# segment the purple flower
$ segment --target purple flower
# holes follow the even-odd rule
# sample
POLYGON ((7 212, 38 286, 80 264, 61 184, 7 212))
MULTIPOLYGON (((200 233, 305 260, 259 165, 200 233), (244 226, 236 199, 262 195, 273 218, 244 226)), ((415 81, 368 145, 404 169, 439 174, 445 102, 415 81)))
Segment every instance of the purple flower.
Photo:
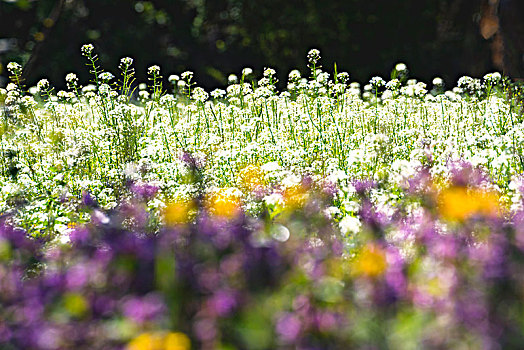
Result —
POLYGON ((216 324, 213 319, 206 318, 198 320, 194 323, 193 330, 198 339, 203 342, 207 342, 212 340, 216 338, 217 334, 217 329, 216 324))
POLYGON ((221 317, 229 315, 234 309, 237 305, 237 298, 234 292, 227 290, 220 290, 216 292, 211 298, 208 303, 209 307, 212 309, 213 313, 221 317))
POLYGON ((96 201, 92 196, 89 191, 84 190, 83 192, 82 190, 82 204, 90 208, 95 208, 98 206, 96 201))
POLYGON ((88 229, 84 227, 75 227, 70 233, 69 237, 72 244, 75 245, 77 244, 80 245, 88 243, 89 237, 90 237, 90 233, 88 229))
POLYGON ((203 158, 197 157, 188 152, 184 151, 180 157, 180 160, 186 164, 190 169, 196 170, 198 171, 203 168, 205 161, 203 158))
POLYGON ((370 190, 375 187, 376 187, 376 182, 370 179, 363 179, 361 180, 356 180, 352 182, 353 185, 356 191, 359 195, 363 196, 367 195, 370 190))
POLYGON ((451 161, 447 164, 450 172, 452 184, 455 186, 470 186, 479 187, 484 184, 491 183, 488 175, 479 168, 474 168, 469 162, 462 160, 457 161, 451 161))
POLYGON ((77 264, 68 269, 66 277, 66 285, 69 290, 78 290, 84 287, 87 282, 88 284, 88 279, 92 272, 90 268, 89 268, 87 264, 77 264))
POLYGON ((290 313, 286 313, 279 317, 276 326, 276 331, 283 341, 290 343, 296 342, 301 332, 302 325, 299 319, 294 315, 290 313))
POLYGON ((144 200, 147 201, 153 198, 157 193, 159 189, 158 187, 147 183, 144 183, 140 184, 135 184, 131 185, 131 190, 135 195, 144 200))
POLYGON ((165 310, 165 305, 160 297, 156 294, 149 294, 143 297, 132 297, 124 301, 122 305, 122 310, 124 315, 129 318, 139 323, 153 320, 158 318, 165 310))

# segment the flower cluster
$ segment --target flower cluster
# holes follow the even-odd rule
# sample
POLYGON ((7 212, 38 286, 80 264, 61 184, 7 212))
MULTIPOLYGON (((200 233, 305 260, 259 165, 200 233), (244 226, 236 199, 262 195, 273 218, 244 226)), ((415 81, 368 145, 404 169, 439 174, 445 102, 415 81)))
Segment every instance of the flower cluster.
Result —
POLYGON ((130 183, 154 183, 159 195, 147 203, 149 210, 160 214, 169 203, 192 198, 201 189, 187 181, 193 173, 179 155, 189 152, 204 163, 197 175, 208 185, 209 193, 199 193, 205 199, 223 190, 241 194, 242 208, 253 215, 268 207, 277 212, 287 205, 301 206, 299 179, 305 176, 337 186, 336 199, 330 211, 333 221, 349 234, 359 227, 356 221, 355 189, 348 179, 371 178, 384 184, 373 191, 374 204, 388 208, 398 200, 397 191, 421 165, 432 163, 432 175, 444 179, 450 178, 449 161, 462 159, 484 169, 496 182, 495 186, 505 204, 518 203, 518 194, 513 187, 524 168, 522 149, 524 138, 520 105, 504 94, 506 81, 493 72, 480 80, 462 79, 459 86, 445 92, 443 82, 436 78, 431 86, 409 78, 405 64, 396 65, 390 81, 377 77, 362 87, 345 72, 330 72, 319 68, 320 52, 312 50, 308 57, 316 62, 310 75, 293 70, 288 74, 287 90, 281 91, 276 83, 278 73, 271 67, 258 72, 246 68, 226 87, 209 92, 198 86, 194 73, 169 74, 170 89, 163 87, 158 65, 150 67, 150 79, 144 83, 135 82, 132 58, 122 58, 118 72, 99 68, 93 45, 87 44, 82 50, 88 57, 93 82, 82 86, 74 74, 67 74, 68 91, 56 91, 45 78, 27 92, 15 81, 0 91, 0 104, 5 115, 1 129, 4 136, 0 141, 0 212, 11 212, 10 222, 26 229, 33 235, 64 235, 69 224, 85 222, 89 217, 80 207, 82 193, 89 192, 104 210, 110 210, 129 195, 130 183), (469 93, 468 85, 474 86, 474 93, 469 93))
MULTIPOLYGON (((398 189, 397 206, 389 209, 377 204, 373 198, 382 185, 375 181, 352 181, 358 204, 357 215, 361 223, 351 240, 333 226, 327 214, 333 199, 326 183, 320 184, 307 177, 296 181, 294 187, 282 196, 299 203, 273 217, 266 211, 257 216, 248 215, 241 209, 240 199, 231 192, 220 191, 208 199, 200 196, 174 202, 164 212, 160 230, 152 230, 152 222, 158 219, 145 205, 159 193, 151 184, 133 184, 134 194, 111 211, 104 211, 86 194, 83 201, 90 212, 90 223, 70 227, 66 244, 31 238, 4 223, 0 227, 0 344, 1 348, 62 349, 185 349, 196 348, 211 349, 223 347, 256 349, 373 347, 378 348, 517 348, 524 338, 521 326, 524 316, 513 311, 523 308, 524 281, 521 273, 524 263, 524 213, 521 208, 507 216, 492 189, 492 180, 469 163, 449 163, 451 177, 444 182, 431 175, 432 168, 424 166, 398 189)), ((263 186, 259 181, 261 169, 252 166, 241 175, 247 185, 263 186)), ((186 163, 196 172, 201 167, 193 156, 186 155, 186 163)))

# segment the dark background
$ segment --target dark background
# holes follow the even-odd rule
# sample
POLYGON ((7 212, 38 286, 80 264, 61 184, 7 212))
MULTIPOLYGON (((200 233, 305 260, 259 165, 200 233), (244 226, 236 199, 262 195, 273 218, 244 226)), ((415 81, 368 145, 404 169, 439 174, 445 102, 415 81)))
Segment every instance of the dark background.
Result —
MULTIPOLYGON (((80 47, 86 43, 93 43, 103 69, 116 75, 120 57, 133 56, 139 80, 145 81, 147 66, 159 64, 165 77, 188 69, 194 71, 198 84, 211 88, 225 85, 229 73, 238 73, 246 66, 252 67, 258 75, 265 66, 276 68, 280 80, 285 80, 290 70, 296 68, 306 73, 306 52, 312 48, 321 49, 323 68, 332 72, 335 61, 339 71, 348 71, 353 80, 363 82, 375 75, 387 77, 397 62, 407 63, 413 77, 429 82, 435 76, 442 76, 450 86, 462 75, 481 76, 490 71, 503 69, 500 32, 493 0, 285 0, 176 0, 142 1, 120 0, 0 0, 0 39, 4 39, 4 51, 0 48, 0 62, 3 66, 2 77, 7 77, 5 66, 11 60, 25 65, 24 77, 28 86, 46 76, 55 86, 63 86, 66 73, 75 71, 84 83, 89 79, 85 58, 81 56, 80 47)), ((521 8, 524 1, 500 0, 507 3, 515 2, 521 8)))

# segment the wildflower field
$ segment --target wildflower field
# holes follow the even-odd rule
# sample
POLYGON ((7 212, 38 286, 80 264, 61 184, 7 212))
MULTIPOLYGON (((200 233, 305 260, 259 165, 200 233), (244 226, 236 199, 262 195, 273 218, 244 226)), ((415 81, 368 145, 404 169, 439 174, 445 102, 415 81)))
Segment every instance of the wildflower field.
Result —
POLYGON ((398 64, 387 80, 375 76, 363 88, 344 72, 323 70, 318 49, 308 52, 309 72, 290 71, 286 84, 278 83, 276 71, 266 67, 259 79, 250 67, 230 77, 227 88, 205 91, 191 72, 170 75, 166 86, 159 66, 148 68, 149 82, 139 84, 134 80, 133 59, 123 57, 113 74, 100 67, 93 45, 84 45, 81 50, 93 79, 83 87, 73 72, 66 75, 67 91, 56 91, 47 79, 28 89, 21 80, 22 66, 10 62, 11 83, 0 91, 0 159, 0 349, 313 349, 502 349, 523 348, 524 336, 524 177, 522 89, 496 72, 480 78, 463 77, 449 89, 439 77, 428 84, 411 79, 406 65, 398 64))

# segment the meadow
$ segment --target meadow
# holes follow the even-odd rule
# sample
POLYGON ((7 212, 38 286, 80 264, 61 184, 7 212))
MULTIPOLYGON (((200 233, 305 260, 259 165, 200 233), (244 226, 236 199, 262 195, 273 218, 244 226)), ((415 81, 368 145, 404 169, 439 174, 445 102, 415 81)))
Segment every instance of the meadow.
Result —
POLYGON ((398 63, 387 80, 375 76, 363 87, 334 66, 331 74, 322 68, 318 49, 307 53, 310 72, 291 71, 284 85, 278 82, 275 70, 265 67, 259 79, 250 67, 230 76, 227 88, 205 91, 191 72, 169 75, 165 86, 160 66, 149 67, 147 83, 135 82, 132 57, 123 58, 113 73, 101 68, 93 45, 81 47, 93 79, 83 87, 74 73, 66 74, 67 90, 57 92, 45 78, 28 89, 21 80, 22 66, 10 62, 11 83, 0 91, 1 120, 0 267, 0 342, 2 348, 67 349, 315 349, 518 348, 524 341, 524 281, 521 273, 524 256, 523 114, 521 89, 499 73, 488 73, 482 78, 462 77, 453 88, 437 77, 429 84, 410 78, 407 66, 398 63))

